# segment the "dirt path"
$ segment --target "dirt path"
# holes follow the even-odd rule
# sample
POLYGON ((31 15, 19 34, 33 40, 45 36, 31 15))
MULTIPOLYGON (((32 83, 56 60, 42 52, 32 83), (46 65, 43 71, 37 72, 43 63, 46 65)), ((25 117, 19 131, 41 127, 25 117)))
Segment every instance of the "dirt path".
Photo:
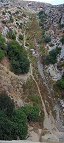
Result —
POLYGON ((57 128, 55 127, 54 120, 52 116, 51 112, 50 110, 50 114, 49 116, 46 110, 45 104, 42 98, 41 92, 38 84, 34 76, 33 77, 32 66, 30 63, 30 72, 31 76, 37 87, 38 91, 41 101, 44 112, 45 117, 44 120, 44 128, 47 128, 52 134, 52 131, 53 129, 58 132, 57 128))
MULTIPOLYGON (((45 140, 47 140, 49 137, 51 140, 55 140, 59 142, 59 138, 62 138, 62 141, 64 141, 63 139, 64 137, 64 133, 63 132, 59 132, 59 130, 57 129, 55 121, 50 110, 49 114, 50 115, 48 115, 44 101, 41 94, 41 91, 37 82, 33 74, 33 69, 31 61, 30 62, 30 74, 32 78, 35 83, 40 97, 42 105, 42 107, 44 111, 44 121, 43 125, 44 129, 47 129, 49 133, 50 134, 46 134, 45 136, 45 140)), ((49 94, 51 94, 50 90, 49 89, 47 82, 46 84, 46 79, 44 73, 43 74, 43 69, 41 68, 43 68, 40 62, 39 61, 38 59, 38 63, 37 63, 39 67, 40 72, 39 72, 44 82, 49 94)), ((25 45, 26 40, 25 31, 24 34, 24 46, 27 51, 28 47, 26 46, 25 45)), ((39 138, 42 138, 42 134, 41 132, 41 137, 39 138)))
MULTIPOLYGON (((41 95, 41 92, 38 84, 33 74, 33 67, 32 67, 32 64, 31 61, 30 61, 30 74, 34 82, 34 81, 38 90, 38 92, 42 103, 42 106, 44 111, 44 116, 46 117, 44 118, 44 128, 48 129, 51 133, 51 134, 53 129, 55 129, 58 132, 57 128, 55 127, 54 120, 52 116, 51 111, 50 111, 50 115, 48 115, 47 111, 46 111, 46 107, 44 101, 43 102, 42 95, 41 95)), ((27 47, 25 46, 25 42, 26 42, 26 36, 25 36, 25 32, 24 32, 24 46, 27 49, 27 47)), ((44 81, 45 81, 45 78, 44 78, 44 81)), ((29 57, 28 57, 29 58, 29 57)), ((29 59, 30 60, 30 59, 29 59)), ((48 90, 49 90, 49 89, 48 90)))

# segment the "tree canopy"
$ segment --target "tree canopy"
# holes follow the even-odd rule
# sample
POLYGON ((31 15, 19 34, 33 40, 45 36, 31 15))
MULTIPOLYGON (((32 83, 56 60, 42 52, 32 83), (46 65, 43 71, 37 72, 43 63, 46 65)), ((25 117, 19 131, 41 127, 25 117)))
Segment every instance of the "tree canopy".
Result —
POLYGON ((30 66, 29 61, 27 55, 27 54, 24 48, 19 45, 16 41, 11 41, 13 42, 8 43, 8 56, 11 62, 12 67, 12 71, 13 69, 14 73, 19 74, 23 74, 28 72, 29 70, 29 64, 30 66))

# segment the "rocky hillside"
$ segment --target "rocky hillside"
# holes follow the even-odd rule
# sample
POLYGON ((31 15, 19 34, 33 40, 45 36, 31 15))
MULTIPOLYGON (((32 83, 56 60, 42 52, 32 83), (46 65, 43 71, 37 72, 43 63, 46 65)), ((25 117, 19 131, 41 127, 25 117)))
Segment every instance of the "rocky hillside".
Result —
MULTIPOLYGON (((0 57, 0 93, 4 93, 5 92, 10 98, 14 100, 14 105, 15 105, 14 110, 15 110, 14 114, 12 111, 12 117, 10 118, 6 116, 5 120, 4 121, 4 116, 0 117, 0 127, 4 125, 3 130, 1 130, 3 135, 0 134, 0 139, 10 140, 19 139, 25 139, 33 141, 56 141, 61 142, 59 141, 64 141, 64 130, 62 122, 60 118, 60 111, 63 116, 64 110, 64 105, 62 100, 61 104, 62 102, 62 111, 57 109, 58 108, 57 106, 54 110, 55 105, 57 105, 58 97, 63 97, 64 85, 64 29, 64 5, 54 6, 50 4, 41 3, 37 2, 30 1, 12 0, 12 2, 7 0, 1 0, 0 3, 0 8, 1 6, 0 13, 0 57), (59 87, 60 91, 57 90, 57 95, 55 98, 56 92, 56 88, 57 88, 59 87), (9 128, 9 126, 9 122, 10 120, 11 134, 9 128), (16 130, 15 131, 12 137, 12 131, 16 130), (21 136, 24 135, 25 131, 26 128, 26 132, 25 136, 21 136), (7 122, 6 126, 5 127, 6 120, 7 122), (60 81, 57 83, 58 79, 60 81), (15 126, 11 126, 14 125, 14 124, 15 122, 15 126), (9 132, 9 137, 8 134, 8 130, 9 132), (2 120, 3 118, 3 122, 1 122, 2 120), (23 126, 26 125, 28 126, 23 126), (4 132, 5 129, 5 134, 4 132), (12 123, 13 120, 13 124, 12 123)), ((3 114, 5 110, 4 108, 3 112, 3 114)), ((7 115, 6 113, 3 115, 7 115)), ((4 103, 2 104, 5 104, 5 100, 4 103)), ((1 110, 0 113, 1 115, 1 110)))

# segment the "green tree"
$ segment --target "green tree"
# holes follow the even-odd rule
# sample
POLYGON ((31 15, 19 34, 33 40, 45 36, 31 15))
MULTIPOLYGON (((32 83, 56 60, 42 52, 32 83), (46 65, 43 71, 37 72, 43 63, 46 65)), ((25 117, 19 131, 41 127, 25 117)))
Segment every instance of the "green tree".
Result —
POLYGON ((17 126, 17 129, 18 135, 20 139, 25 139, 26 138, 28 129, 27 124, 27 119, 26 115, 22 110, 18 109, 18 111, 17 109, 13 115, 12 120, 17 126))
POLYGON ((57 85, 60 89, 64 89, 64 77, 62 77, 62 79, 58 81, 57 80, 57 85))
POLYGON ((7 38, 15 40, 16 39, 16 35, 11 29, 7 34, 7 38))
POLYGON ((0 33, 0 49, 5 49, 6 45, 5 44, 5 39, 0 33))
POLYGON ((12 42, 8 44, 8 56, 11 61, 12 69, 14 73, 18 74, 22 74, 23 72, 23 74, 28 72, 29 70, 29 64, 30 66, 29 62, 26 51, 25 50, 25 49, 20 46, 16 41, 12 41, 12 42))
POLYGON ((60 41, 61 41, 62 45, 64 44, 64 34, 63 36, 60 41))
POLYGON ((35 122, 39 120, 40 116, 40 109, 37 105, 35 106, 28 105, 28 106, 23 107, 22 109, 25 114, 26 114, 28 121, 32 121, 35 122))
POLYGON ((50 54, 48 55, 47 56, 45 62, 45 64, 55 64, 57 61, 57 55, 60 54, 61 50, 61 48, 56 47, 56 49, 54 49, 48 53, 50 54))
POLYGON ((16 140, 18 135, 17 132, 17 126, 14 122, 10 121, 4 113, 0 111, 0 140, 16 140))
POLYGON ((4 112, 5 112, 6 115, 11 116, 12 116, 12 114, 14 110, 14 104, 13 100, 11 100, 9 96, 4 92, 3 92, 1 93, 0 94, 0 110, 4 112))
POLYGON ((50 36, 46 36, 44 39, 44 42, 47 43, 51 42, 51 37, 50 36))
MULTIPOLYGON (((17 140, 17 138, 21 139, 25 139, 26 138, 28 129, 27 124, 27 119, 26 115, 23 111, 19 109, 15 109, 13 113, 13 110, 11 110, 10 103, 9 99, 5 97, 2 97, 5 99, 2 100, 0 100, 0 104, 1 102, 0 107, 0 140, 17 140), (11 117, 9 113, 9 112, 11 112, 11 117), (7 106, 7 110, 6 108, 7 106), (5 100, 5 103, 4 101, 5 100)), ((12 103, 12 100, 11 101, 12 103)))
POLYGON ((0 49, 0 62, 5 56, 5 55, 4 51, 0 49))

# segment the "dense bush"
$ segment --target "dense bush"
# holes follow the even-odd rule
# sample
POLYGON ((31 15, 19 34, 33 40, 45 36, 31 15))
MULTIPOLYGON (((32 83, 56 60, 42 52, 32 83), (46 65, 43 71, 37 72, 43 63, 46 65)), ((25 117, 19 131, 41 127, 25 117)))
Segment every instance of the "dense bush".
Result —
POLYGON ((12 16, 11 14, 10 17, 10 23, 13 23, 14 21, 13 17, 12 16))
POLYGON ((51 37, 50 36, 46 36, 44 39, 44 42, 47 43, 51 42, 51 37))
POLYGON ((25 139, 27 135, 27 129, 28 131, 27 124, 27 118, 25 114, 22 110, 16 109, 15 110, 14 104, 10 98, 11 97, 9 97, 4 93, 5 94, 1 93, 0 96, 0 140, 17 140, 17 138, 21 139, 25 139))
POLYGON ((5 57, 6 53, 6 44, 5 39, 2 35, 1 33, 0 35, 0 61, 5 57))
POLYGON ((32 121, 35 122, 39 120, 40 114, 40 109, 37 105, 35 106, 28 105, 28 106, 23 107, 22 109, 25 114, 26 114, 28 121, 32 121))
POLYGON ((19 40, 23 40, 23 35, 20 34, 19 36, 19 40))
POLYGON ((7 33, 7 38, 15 40, 16 38, 16 37, 15 33, 11 30, 7 33))
POLYGON ((0 34, 0 49, 5 49, 6 45, 5 47, 5 41, 4 37, 0 34))
POLYGON ((38 15, 40 20, 39 24, 44 30, 44 25, 46 22, 47 16, 44 11, 40 11, 38 15))
POLYGON ((61 41, 63 45, 64 43, 64 34, 60 41, 61 41))
POLYGON ((12 70, 15 72, 13 73, 19 74, 23 73, 23 74, 28 72, 29 70, 29 62, 26 51, 15 41, 13 41, 9 43, 8 46, 8 56, 11 62, 12 68, 12 70))
POLYGON ((5 56, 5 55, 4 51, 0 49, 0 62, 5 56))
POLYGON ((4 113, 0 111, 0 140, 17 140, 17 138, 21 139, 25 139, 27 134, 27 128, 28 130, 27 125, 27 120, 26 116, 23 112, 19 112, 19 110, 15 111, 15 112, 12 117, 13 118, 8 118, 4 113))
POLYGON ((60 54, 61 50, 61 48, 56 47, 56 49, 53 49, 53 50, 48 53, 50 54, 46 57, 45 61, 45 64, 55 64, 57 61, 57 55, 60 54))
POLYGON ((62 79, 58 81, 57 80, 57 85, 60 89, 64 89, 64 77, 62 77, 62 79))
POLYGON ((17 139, 17 134, 18 136, 17 131, 17 125, 13 122, 8 119, 4 113, 0 111, 0 140, 10 140, 15 139, 13 140, 17 139))
POLYGON ((0 140, 17 140, 18 138, 22 140, 25 139, 26 139, 27 133, 28 131, 27 120, 28 122, 33 121, 33 122, 42 121, 40 120, 41 118, 40 109, 37 105, 35 106, 27 105, 18 109, 15 109, 14 104, 10 98, 11 97, 9 97, 4 93, 3 95, 1 92, 0 97, 0 140))
POLYGON ((44 22, 46 20, 47 16, 44 11, 40 11, 38 15, 40 20, 42 21, 40 22, 44 22))
POLYGON ((14 110, 14 104, 13 100, 11 100, 9 96, 6 96, 8 95, 4 92, 0 93, 0 111, 1 109, 4 113, 5 112, 6 115, 11 116, 14 110))
POLYGON ((12 120, 15 124, 16 126, 17 124, 17 133, 20 139, 25 139, 27 134, 28 127, 27 126, 27 119, 26 115, 22 110, 18 109, 18 111, 17 109, 13 115, 12 120))

